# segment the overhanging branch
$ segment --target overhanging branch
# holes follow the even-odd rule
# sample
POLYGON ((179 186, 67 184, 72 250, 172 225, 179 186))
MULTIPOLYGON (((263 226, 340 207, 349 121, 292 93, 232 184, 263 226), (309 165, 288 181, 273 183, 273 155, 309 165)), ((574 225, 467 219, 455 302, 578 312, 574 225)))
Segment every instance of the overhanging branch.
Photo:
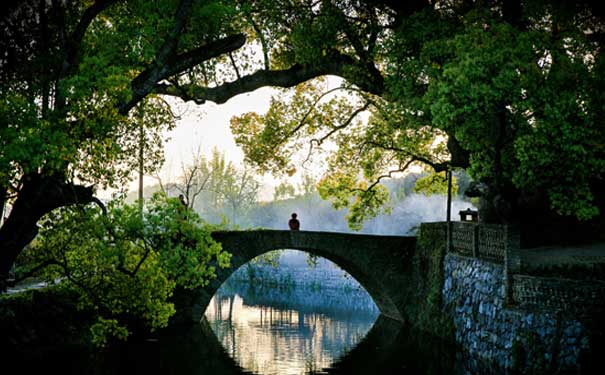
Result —
POLYGON ((228 82, 216 87, 205 87, 195 84, 184 85, 180 87, 166 84, 157 84, 153 91, 154 93, 178 97, 186 101, 194 101, 199 104, 209 101, 219 104, 224 103, 231 98, 240 94, 250 92, 262 87, 269 86, 286 88, 295 86, 310 79, 325 75, 330 75, 343 76, 344 67, 353 63, 352 59, 346 56, 341 55, 337 58, 312 65, 301 65, 297 64, 288 69, 282 70, 260 70, 254 73, 232 82, 228 82))
POLYGON ((414 154, 407 150, 390 145, 386 145, 371 141, 368 141, 363 144, 379 148, 385 150, 400 153, 410 158, 412 163, 416 161, 423 163, 433 168, 436 173, 449 170, 450 168, 450 162, 436 162, 432 161, 426 157, 414 154))
POLYGON ((176 55, 169 63, 166 72, 166 78, 180 73, 210 59, 232 52, 242 47, 246 41, 246 36, 243 34, 234 34, 206 44, 195 49, 182 54, 176 55))
POLYGON ((69 39, 68 44, 68 49, 66 55, 67 64, 64 65, 64 71, 61 73, 65 74, 67 69, 76 67, 78 63, 79 49, 86 31, 94 19, 103 11, 113 4, 120 0, 97 0, 93 5, 86 9, 69 39))
POLYGON ((380 183, 380 181, 386 178, 392 178, 394 173, 400 173, 406 171, 415 160, 411 159, 413 160, 408 160, 405 164, 401 163, 398 168, 393 170, 389 170, 387 173, 376 177, 374 181, 365 189, 356 188, 352 189, 349 189, 349 191, 354 192, 361 192, 362 194, 366 194, 372 192, 374 187, 380 183))
MULTIPOLYGON (((158 83, 163 80, 199 65, 203 62, 238 49, 244 45, 246 39, 244 34, 235 34, 209 43, 187 52, 171 57, 161 65, 157 60, 146 69, 139 74, 132 82, 133 97, 130 101, 121 105, 119 109, 120 113, 125 114, 147 95, 154 90, 158 83)), ((180 91, 178 87, 170 85, 176 91, 180 91)))

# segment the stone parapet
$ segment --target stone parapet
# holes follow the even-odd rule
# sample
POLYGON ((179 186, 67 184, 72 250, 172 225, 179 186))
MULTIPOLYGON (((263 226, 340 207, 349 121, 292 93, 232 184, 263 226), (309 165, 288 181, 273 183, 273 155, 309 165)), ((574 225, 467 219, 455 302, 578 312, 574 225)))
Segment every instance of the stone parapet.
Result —
POLYGON ((452 246, 451 251, 464 255, 472 256, 477 254, 477 248, 478 246, 475 235, 477 228, 477 224, 471 223, 453 222, 451 223, 452 233, 452 246))
POLYGON ((502 225, 467 222, 451 222, 452 234, 452 252, 467 256, 471 256, 482 259, 498 262, 503 262, 506 256, 506 251, 510 248, 508 230, 506 226, 502 225))
POLYGON ((559 311, 564 314, 581 317, 588 316, 605 312, 605 282, 566 279, 547 277, 538 277, 526 275, 514 275, 512 289, 513 295, 513 299, 518 306, 528 308, 549 309, 559 311))
MULTIPOLYGON (((587 350, 589 346, 588 332, 580 320, 572 316, 561 314, 555 309, 536 309, 512 307, 507 304, 505 287, 502 281, 504 277, 505 269, 503 265, 450 253, 445 257, 444 266, 445 278, 443 292, 444 308, 453 320, 456 342, 462 347, 460 362, 465 364, 465 370, 472 373, 532 373, 538 371, 549 373, 577 370, 582 352, 587 350)), ((527 285, 523 290, 532 290, 536 285, 534 280, 526 279, 527 285)))

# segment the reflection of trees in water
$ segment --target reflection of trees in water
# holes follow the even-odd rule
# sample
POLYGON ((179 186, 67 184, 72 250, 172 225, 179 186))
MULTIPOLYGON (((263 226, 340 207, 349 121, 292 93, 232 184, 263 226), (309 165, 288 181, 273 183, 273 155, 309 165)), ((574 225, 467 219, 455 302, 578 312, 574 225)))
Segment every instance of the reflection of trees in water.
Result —
POLYGON ((291 250, 270 251, 254 259, 238 269, 231 275, 231 279, 256 285, 262 284, 268 286, 285 289, 293 287, 306 287, 314 289, 321 289, 330 288, 346 290, 362 289, 361 285, 350 275, 333 262, 325 258, 312 255, 303 251, 291 250), (266 258, 271 259, 266 262, 266 258))
POLYGON ((473 373, 493 373, 493 371, 470 371, 459 364, 455 362, 456 347, 449 341, 429 335, 425 332, 414 330, 396 321, 381 315, 367 334, 357 345, 331 364, 329 368, 325 368, 320 371, 310 371, 309 375, 336 375, 397 374, 450 374, 455 375, 473 373))
POLYGON ((215 318, 210 320, 211 328, 230 354, 236 353, 236 345, 235 330, 233 326, 233 310, 235 298, 235 295, 231 294, 225 295, 220 295, 216 294, 210 303, 212 304, 211 309, 214 310, 215 318), (224 307, 228 307, 226 311, 224 311, 224 307))
MULTIPOLYGON (((284 367, 262 368, 269 357, 259 352, 263 350, 256 345, 245 348, 238 348, 250 342, 238 342, 239 336, 229 335, 229 346, 225 345, 222 334, 216 332, 216 322, 226 332, 230 329, 234 334, 238 331, 235 315, 231 322, 202 320, 202 324, 171 327, 159 332, 156 340, 132 341, 114 349, 113 356, 98 356, 98 360, 104 359, 106 363, 85 361, 76 371, 76 358, 56 358, 57 362, 62 361, 63 366, 56 368, 66 374, 72 373, 101 375, 108 374, 185 374, 248 375, 266 373, 280 374, 295 372, 284 367), (235 355, 247 350, 249 363, 244 363, 235 355), (69 368, 64 367, 69 362, 69 368)), ((412 332, 397 322, 381 315, 363 338, 348 348, 328 357, 322 345, 328 339, 309 344, 300 340, 290 353, 282 354, 282 358, 300 360, 298 373, 342 375, 375 374, 457 374, 468 373, 461 369, 453 369, 454 349, 444 342, 425 336, 420 332, 412 332), (295 357, 309 348, 313 349, 303 357, 295 357)), ((272 340, 271 354, 276 354, 287 338, 272 340)), ((223 300, 223 313, 228 316, 229 296, 223 300)), ((278 316, 274 310, 273 321, 277 322, 291 315, 278 316)), ((238 298, 233 298, 235 312, 238 307, 238 298)), ((292 319, 296 321, 297 312, 293 312, 292 319)), ((307 315, 306 321, 310 323, 312 318, 307 315)))
POLYGON ((221 300, 230 296, 238 295, 242 297, 244 305, 251 306, 269 306, 277 309, 288 310, 295 310, 307 313, 317 313, 341 319, 353 320, 358 319, 365 320, 370 319, 374 320, 378 316, 379 311, 369 294, 363 289, 344 290, 331 288, 313 289, 304 287, 282 288, 274 288, 228 280, 216 293, 215 298, 221 300))
POLYGON ((218 316, 223 317, 223 307, 226 301, 228 306, 228 311, 226 320, 231 322, 233 314, 233 306, 235 297, 235 293, 225 294, 219 294, 217 293, 211 301, 216 312, 218 316))
POLYGON ((267 373, 283 373, 286 366, 289 373, 293 369, 300 373, 325 368, 363 338, 372 325, 378 313, 370 314, 367 309, 364 314, 357 314, 353 311, 345 311, 341 304, 340 308, 335 308, 337 303, 331 302, 325 292, 311 292, 297 288, 288 291, 265 288, 257 288, 240 284, 234 285, 229 283, 215 295, 206 313, 213 330, 226 350, 245 368, 250 371, 267 373), (324 313, 316 311, 308 302, 323 309, 324 313))

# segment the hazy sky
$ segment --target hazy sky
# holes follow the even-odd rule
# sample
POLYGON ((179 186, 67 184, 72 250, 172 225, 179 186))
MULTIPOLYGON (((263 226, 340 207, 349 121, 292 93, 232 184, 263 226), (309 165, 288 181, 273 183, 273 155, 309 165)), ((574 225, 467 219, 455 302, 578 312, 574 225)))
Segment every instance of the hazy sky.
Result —
POLYGON ((174 107, 176 113, 183 113, 175 128, 167 134, 171 138, 165 145, 166 162, 163 173, 174 174, 170 177, 176 177, 182 163, 189 164, 192 160, 192 156, 200 146, 205 155, 210 156, 212 149, 216 147, 225 154, 227 160, 240 165, 243 161, 243 152, 235 143, 230 127, 230 120, 233 116, 237 116, 247 112, 255 112, 263 114, 268 110, 271 95, 277 91, 269 88, 262 88, 250 93, 240 95, 223 104, 218 105, 209 101, 203 105, 197 105, 191 102, 186 103, 180 102, 174 107))
MULTIPOLYGON (((173 105, 174 112, 180 116, 175 128, 166 135, 171 139, 165 144, 165 154, 166 162, 160 174, 163 182, 174 180, 178 177, 182 163, 186 165, 191 163, 193 155, 199 147, 208 158, 215 146, 226 155, 226 160, 238 165, 243 164, 243 152, 235 143, 230 127, 230 118, 249 112, 256 112, 263 115, 269 108, 271 96, 280 93, 274 88, 262 88, 253 92, 239 95, 220 105, 210 102, 200 105, 191 102, 185 103, 177 99, 168 98, 167 100, 173 105)), ((265 175, 261 180, 265 186, 261 193, 261 200, 271 199, 273 195, 273 188, 280 182, 269 175, 265 175)), ((327 89, 340 85, 341 79, 336 77, 329 77, 327 81, 327 89)), ((302 168, 297 166, 298 172, 288 180, 295 185, 300 182, 302 168)), ((153 185, 158 181, 147 175, 144 179, 144 185, 153 185)), ((135 177, 129 186, 129 190, 136 190, 138 186, 138 177, 135 177)), ((319 172, 315 170, 315 175, 319 172)))
MULTIPOLYGON (((263 114, 269 109, 271 95, 277 94, 277 90, 269 88, 261 88, 251 93, 239 95, 220 105, 210 102, 200 105, 190 102, 186 103, 178 99, 166 98, 171 105, 174 113, 180 116, 175 128, 166 134, 169 139, 164 145, 165 157, 166 161, 160 173, 163 182, 174 181, 180 173, 182 163, 186 165, 191 163, 196 150, 201 149, 204 154, 209 157, 214 147, 216 147, 225 154, 226 160, 238 165, 243 164, 243 152, 235 143, 233 136, 230 130, 230 118, 251 111, 263 114)), ((133 173, 133 179, 127 189, 135 192, 138 188, 138 175, 133 173)), ((150 176, 144 176, 144 182, 146 186, 157 184, 157 180, 150 176)), ((108 190, 97 193, 101 198, 109 199, 114 190, 108 190)), ((267 175, 263 180, 264 183, 273 184, 274 179, 267 175)), ((268 186, 263 195, 270 194, 272 196, 273 188, 268 186)))
MULTIPOLYGON (((182 113, 175 128, 168 133, 169 140, 165 145, 165 153, 166 161, 161 174, 163 180, 175 180, 179 174, 182 164, 191 164, 194 153, 199 149, 209 158, 214 147, 225 155, 226 160, 241 166, 244 158, 243 151, 236 145, 230 129, 230 118, 249 112, 256 112, 263 115, 268 110, 271 96, 278 94, 277 90, 270 88, 262 88, 250 93, 238 95, 221 105, 209 102, 199 106, 192 102, 184 103, 173 99, 175 113, 182 113)), ((261 194, 261 199, 270 199, 273 194, 273 188, 277 181, 272 176, 266 175, 262 180, 264 188, 261 194)), ((146 176, 144 184, 154 184, 157 180, 146 176)))

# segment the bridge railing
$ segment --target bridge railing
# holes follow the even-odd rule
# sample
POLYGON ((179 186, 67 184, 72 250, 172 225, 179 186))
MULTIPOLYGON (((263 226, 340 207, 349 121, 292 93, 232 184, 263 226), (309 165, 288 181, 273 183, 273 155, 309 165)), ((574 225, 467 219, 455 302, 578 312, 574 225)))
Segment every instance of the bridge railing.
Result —
MULTIPOLYGON (((521 266, 520 234, 517 227, 512 226, 466 222, 452 222, 452 246, 445 252, 498 264, 503 267, 503 277, 502 281, 505 289, 505 300, 508 305, 517 307, 546 308, 581 316, 585 314, 592 314, 596 311, 605 311, 605 282, 590 280, 574 280, 528 274, 521 266)), ((447 222, 423 224, 422 233, 446 239, 447 222)))
MULTIPOLYGON (((473 222, 451 222, 451 235, 452 241, 451 246, 445 250, 447 252, 500 264, 504 267, 504 282, 507 300, 512 304, 513 288, 513 275, 519 274, 521 270, 519 233, 516 227, 503 225, 479 223, 473 222)), ((441 222, 439 223, 430 223, 430 227, 422 229, 429 229, 436 233, 438 227, 443 228, 442 232, 446 234, 447 228, 447 222, 441 222)))
POLYGON ((508 226, 492 224, 484 224, 461 222, 452 222, 452 247, 450 251, 464 255, 492 261, 501 262, 505 261, 507 249, 509 233, 508 226))

